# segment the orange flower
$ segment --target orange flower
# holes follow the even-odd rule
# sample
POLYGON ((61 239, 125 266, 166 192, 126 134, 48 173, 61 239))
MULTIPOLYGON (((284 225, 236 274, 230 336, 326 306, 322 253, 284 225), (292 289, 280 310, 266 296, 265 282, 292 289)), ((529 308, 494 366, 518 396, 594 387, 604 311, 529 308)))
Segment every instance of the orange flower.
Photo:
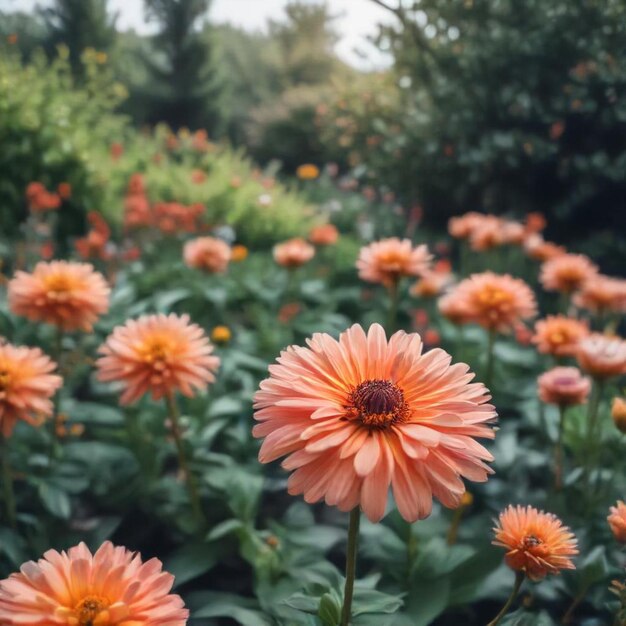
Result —
POLYGON ((38 562, 28 562, 21 567, 21 571, 0 582, 0 623, 6 626, 132 626, 184 626, 190 614, 180 597, 170 592, 175 577, 162 570, 162 564, 157 558, 143 563, 140 555, 106 541, 93 556, 84 542, 62 553, 49 549, 38 562))
POLYGON ((553 243, 544 241, 540 234, 532 233, 525 238, 523 244, 524 250, 531 259, 544 262, 559 256, 566 254, 566 249, 553 243))
POLYGON ((618 430, 623 433, 626 433, 626 398, 614 397, 612 402, 611 415, 615 425, 618 430))
POLYGON ((574 297, 573 301, 576 306, 582 308, 601 314, 607 312, 626 313, 626 280, 622 279, 618 279, 603 275, 597 275, 583 284, 581 290, 574 297))
POLYGON ((188 315, 144 315, 136 320, 128 320, 125 325, 117 327, 98 351, 102 355, 96 362, 99 381, 120 381, 125 389, 120 399, 121 404, 130 404, 149 391, 156 401, 171 395, 177 390, 187 397, 195 396, 194 389, 203 390, 215 380, 214 374, 221 360, 212 354, 213 347, 200 327, 191 323, 188 315))
POLYGON ((526 215, 525 224, 527 232, 532 233, 536 233, 540 232, 544 230, 547 224, 545 217, 542 213, 538 212, 531 212, 526 215))
POLYGON ((113 142, 110 147, 110 155, 113 161, 118 161, 124 153, 124 145, 119 142, 113 142))
POLYGON ((49 192, 44 186, 44 185, 38 182, 32 182, 27 186, 26 195, 30 210, 34 212, 42 212, 59 209, 61 203, 61 198, 58 194, 49 192))
POLYGON ((282 305, 278 313, 278 319, 281 323, 286 324, 288 323, 299 314, 302 308, 299 302, 292 302, 282 305))
POLYGON ((407 276, 421 276, 428 271, 432 260, 432 256, 425 245, 414 247, 409 239, 387 238, 370 244, 361 249, 356 265, 361 279, 369 282, 380 283, 388 287, 395 283, 401 278, 407 276))
POLYGON ((546 291, 558 291, 564 293, 570 293, 581 288, 584 283, 594 277, 597 273, 597 268, 587 256, 576 254, 563 254, 546 261, 542 266, 540 276, 540 281, 546 291))
POLYGON ((38 425, 40 416, 51 416, 54 407, 50 399, 62 385, 61 377, 52 373, 56 368, 56 364, 38 348, 21 347, 0 343, 0 430, 5 438, 10 436, 17 421, 22 420, 32 425, 38 425))
POLYGON ((520 321, 533 317, 536 313, 536 304, 533 292, 527 284, 521 279, 516 279, 509 275, 500 275, 490 272, 485 272, 480 274, 475 274, 459 283, 452 293, 454 299, 458 299, 457 308, 465 312, 468 321, 474 322, 488 329, 500 331, 507 331, 513 329, 520 321))
POLYGON ((237 244, 232 247, 231 252, 231 262, 240 262, 246 259, 248 255, 248 249, 245 245, 237 244))
POLYGON ((576 569, 570 558, 578 554, 576 538, 555 515, 538 510, 530 506, 523 507, 510 505, 500 514, 498 524, 494 529, 495 539, 492 544, 506 549, 505 562, 511 569, 524 572, 529 579, 536 581, 543 579, 547 574, 559 574, 562 569, 576 569))
POLYGON ((273 248, 273 255, 276 262, 283 267, 292 268, 298 267, 310 261, 315 254, 315 248, 301 238, 294 238, 277 245, 273 248))
POLYGON ((626 544, 626 504, 622 501, 617 501, 616 506, 610 507, 610 513, 607 520, 616 541, 626 544))
POLYGON ((455 325, 461 325, 469 323, 472 319, 468 308, 468 304, 466 300, 458 297, 457 289, 453 289, 438 300, 438 308, 442 315, 455 325))
POLYGON ((58 184, 57 190, 58 194, 61 198, 66 200, 70 198, 72 194, 72 188, 70 184, 66 182, 62 182, 58 184))
POLYGON ((38 262, 31 274, 21 271, 16 272, 15 277, 9 282, 8 291, 9 307, 14 314, 23 316, 32 321, 43 321, 57 326, 65 331, 80 330, 90 332, 98 317, 108 311, 110 290, 103 276, 89 264, 63 261, 38 262))
POLYGON ((505 222, 497 217, 490 215, 481 217, 470 234, 469 240, 471 249, 475 251, 485 251, 501 245, 505 243, 504 230, 505 222))
POLYGON ((303 164, 298 167, 296 171, 296 175, 299 179, 304 180, 312 180, 318 178, 320 172, 318 167, 313 164, 303 164))
POLYGON ((434 270, 426 272, 410 289, 411 294, 419 297, 432 298, 443 292, 450 284, 453 280, 453 276, 449 270, 440 270, 436 267, 434 270))
POLYGON ((374 323, 366 334, 361 326, 355 325, 340 335, 338 341, 326 334, 314 334, 305 347, 292 346, 283 351, 255 396, 255 419, 260 423, 254 428, 253 435, 264 439, 258 459, 265 464, 285 455, 283 468, 294 471, 287 482, 290 495, 304 494, 304 499, 310 503, 324 499, 327 504, 348 512, 359 504, 370 521, 379 521, 385 514, 388 490, 391 486, 400 513, 405 520, 413 521, 430 515, 433 495, 448 507, 457 508, 466 489, 460 477, 483 483, 492 471, 483 461, 493 460, 491 454, 474 437, 493 438, 494 434, 489 425, 496 417, 487 389, 481 383, 469 383, 473 376, 464 363, 451 364, 451 356, 439 348, 422 354, 422 341, 418 334, 395 333, 388 341, 381 326, 374 323))
POLYGON ((452 237, 460 239, 468 239, 474 231, 477 226, 482 222, 484 215, 476 212, 469 212, 461 216, 450 218, 448 225, 448 232, 452 237))
POLYGON ((550 354, 558 357, 571 356, 575 356, 578 349, 578 345, 581 340, 589 335, 589 330, 588 326, 585 322, 572 318, 561 315, 553 316, 548 315, 547 318, 537 321, 535 325, 535 333, 532 340, 537 346, 537 350, 543 354, 550 354))
POLYGON ((212 237, 201 237, 186 242, 183 252, 184 261, 189 267, 202 270, 209 273, 224 273, 226 270, 231 257, 231 249, 223 240, 212 237))
POLYGON ((312 228, 309 234, 309 241, 314 244, 322 246, 335 244, 337 242, 339 235, 337 228, 332 224, 322 224, 312 228))
POLYGON ((604 335, 600 333, 594 333, 580 342, 577 354, 577 359, 581 368, 596 378, 602 379, 621 375, 626 373, 626 342, 618 337, 604 335))
POLYGON ((228 326, 220 325, 214 327, 211 333, 211 338, 214 343, 219 344, 225 344, 229 342, 232 338, 232 334, 228 326))
POLYGON ((591 387, 591 382, 589 378, 582 376, 580 370, 574 367, 555 367, 538 377, 538 385, 539 397, 543 402, 557 405, 562 407, 580 404, 584 404, 587 400, 591 387))

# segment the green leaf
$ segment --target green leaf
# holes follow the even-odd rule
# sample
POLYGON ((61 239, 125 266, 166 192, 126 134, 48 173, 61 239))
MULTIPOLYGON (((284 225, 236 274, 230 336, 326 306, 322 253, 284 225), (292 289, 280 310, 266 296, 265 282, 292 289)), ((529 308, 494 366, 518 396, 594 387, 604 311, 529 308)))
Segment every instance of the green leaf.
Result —
POLYGON ((274 622, 264 615, 254 600, 233 594, 218 592, 201 592, 189 601, 190 606, 200 606, 192 612, 192 619, 218 617, 230 618, 242 626, 274 626, 274 622))
POLYGON ((391 614, 396 612, 403 606, 404 602, 400 596, 392 595, 370 589, 355 588, 352 614, 359 615, 367 613, 391 614))
POLYGON ((179 587, 187 582, 204 574, 212 569, 217 563, 219 559, 219 552, 216 546, 204 543, 199 544, 190 544, 182 547, 164 560, 164 569, 175 576, 175 581, 174 586, 179 587))
POLYGON ((70 499, 67 493, 58 487, 49 483, 39 483, 39 495, 46 509, 55 516, 64 519, 69 519, 71 512, 71 506, 70 499))
POLYGON ((337 596, 332 591, 326 593, 320 598, 318 611, 317 614, 320 619, 325 626, 335 626, 339 623, 341 616, 341 604, 338 600, 337 596))

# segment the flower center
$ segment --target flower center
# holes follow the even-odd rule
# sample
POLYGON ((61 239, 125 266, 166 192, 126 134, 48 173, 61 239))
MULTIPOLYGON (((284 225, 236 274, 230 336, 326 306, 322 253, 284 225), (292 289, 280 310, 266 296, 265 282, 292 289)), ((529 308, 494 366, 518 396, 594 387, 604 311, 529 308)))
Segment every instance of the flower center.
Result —
POLYGON ((5 391, 9 388, 10 382, 10 373, 6 370, 0 368, 0 398, 2 398, 5 391))
POLYGON ((78 626, 94 626, 95 621, 99 614, 108 607, 108 601, 104 598, 97 596, 86 596, 75 608, 75 614, 78 621, 78 626))
POLYGON ((539 546, 544 542, 535 535, 531 534, 525 536, 522 541, 523 549, 530 550, 539 546))
POLYGON ((45 278, 45 283, 47 290, 47 297, 51 300, 64 301, 68 299, 73 288, 72 281, 67 278, 69 277, 62 275, 53 275, 45 278))
POLYGON ((356 420, 366 427, 373 428, 385 428, 395 423, 405 421, 409 412, 409 406, 401 389, 391 381, 374 379, 365 381, 357 386, 350 395, 347 408, 349 419, 356 420))
POLYGON ((508 292, 498 288, 486 287, 478 296, 478 298, 480 303, 489 307, 496 306, 501 308, 509 304, 512 300, 511 294, 508 292))

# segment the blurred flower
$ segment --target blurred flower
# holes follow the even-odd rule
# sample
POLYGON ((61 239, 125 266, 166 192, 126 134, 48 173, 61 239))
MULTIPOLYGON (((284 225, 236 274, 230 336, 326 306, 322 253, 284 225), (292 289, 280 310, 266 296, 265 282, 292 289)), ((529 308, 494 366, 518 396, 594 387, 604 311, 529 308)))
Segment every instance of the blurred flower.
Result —
POLYGON ((142 315, 136 320, 128 320, 124 326, 118 326, 99 349, 100 356, 96 362, 99 380, 106 382, 115 381, 121 382, 125 389, 120 399, 120 404, 131 404, 149 391, 154 401, 170 395, 177 390, 186 396, 193 397, 196 389, 203 390, 215 380, 214 374, 221 360, 212 354, 213 347, 199 326, 191 323, 188 315, 142 315))
POLYGON ((238 176, 233 176, 230 181, 230 186, 235 189, 241 187, 242 182, 240 177, 238 176))
POLYGON ((276 262, 283 267, 292 268, 298 267, 308 262, 315 256, 315 248, 301 238, 295 238, 276 245, 273 250, 273 256, 276 262))
POLYGON ((571 293, 581 288, 584 283, 597 275, 597 268, 587 256, 583 255, 566 253, 555 257, 543 263, 540 275, 540 281, 546 291, 558 291, 564 293, 571 293))
POLYGON ((113 142, 110 147, 110 154, 113 161, 119 160, 124 153, 124 147, 122 143, 118 142, 113 142))
POLYGON ((501 245, 505 243, 504 232, 504 221, 492 215, 487 215, 478 220, 469 236, 470 248, 475 251, 485 251, 501 245))
POLYGON ((207 177, 206 173, 199 169, 194 169, 191 173, 191 179, 192 183, 197 184, 201 184, 205 182, 207 178, 207 177))
POLYGON ((229 327, 223 325, 219 325, 214 327, 211 333, 211 339, 214 343, 219 344, 225 344, 229 342, 232 338, 232 334, 229 327))
POLYGON ((425 272, 420 279, 410 289, 411 294, 419 297, 430 298, 437 296, 445 290, 452 282, 454 278, 447 266, 442 266, 439 261, 433 270, 425 272))
POLYGON ((192 268, 199 269, 209 273, 224 273, 226 270, 231 257, 231 249, 223 240, 212 237, 201 237, 189 241, 184 244, 183 255, 186 265, 192 268))
POLYGON ((339 237, 339 233, 337 229, 333 224, 328 223, 313 227, 310 232, 308 237, 310 242, 316 245, 323 246, 335 244, 339 237))
POLYGON ((430 347, 439 345, 441 340, 440 333, 435 329, 426 329, 423 335, 424 344, 430 347))
POLYGON ((535 333, 532 340, 537 346, 537 350, 543 354, 550 354, 558 357, 571 356, 575 356, 577 352, 579 341, 588 336, 590 331, 586 322, 561 315, 554 316, 550 315, 543 319, 537 321, 535 325, 535 333))
POLYGON ((18 271, 9 283, 8 290, 9 307, 14 314, 23 316, 32 321, 41 321, 55 325, 64 331, 81 330, 90 332, 98 317, 108 311, 110 290, 103 276, 89 264, 63 261, 38 262, 32 273, 18 271))
POLYGON ((591 387, 591 381, 588 377, 584 377, 578 368, 572 367, 555 367, 539 376, 538 381, 538 390, 540 399, 545 403, 553 404, 563 407, 579 404, 584 404, 587 400, 591 387))
POLYGON ((198 129, 193 133, 192 138, 192 147, 195 151, 200 152, 205 152, 209 150, 211 146, 208 137, 208 132, 204 129, 198 129))
POLYGON ((282 305, 278 313, 278 319, 281 323, 286 324, 290 322, 294 317, 300 313, 302 306, 297 302, 290 302, 282 305))
POLYGON ((237 244, 232 247, 231 252, 231 262, 240 262, 244 260, 248 257, 248 249, 245 245, 237 244))
POLYGON ((448 231, 451 236, 458 239, 468 239, 476 227, 484 216, 482 214, 475 212, 469 212, 461 216, 450 218, 448 225, 448 231))
POLYGON ((545 217, 542 213, 538 212, 531 212, 526 215, 525 224, 526 231, 529 233, 538 233, 544 230, 547 224, 545 217))
POLYGON ((394 284, 402 277, 424 275, 430 268, 432 257, 426 245, 414 247, 409 239, 389 238, 374 242, 361 248, 356 265, 361 279, 370 282, 383 284, 388 287, 394 284))
POLYGON ((102 260, 108 259, 111 255, 107 245, 111 234, 110 228, 100 213, 91 210, 88 215, 88 220, 91 226, 90 230, 85 237, 76 240, 75 245, 78 254, 84 259, 89 259, 94 258, 102 260))
POLYGON ((66 200, 70 198, 72 194, 72 188, 70 184, 66 182, 60 182, 57 188, 58 195, 63 199, 66 200))
POLYGON ((52 373, 56 368, 56 364, 38 348, 20 347, 5 343, 0 343, 0 431, 5 438, 10 436, 17 421, 22 420, 32 425, 38 425, 42 416, 50 416, 53 411, 53 405, 50 399, 62 385, 61 377, 52 373))
POLYGON ((573 299, 574 304, 578 307, 587 309, 596 313, 601 314, 608 312, 621 313, 626 313, 626 280, 614 278, 599 274, 584 282, 580 291, 576 293, 573 299))
POLYGON ((175 577, 163 571, 161 562, 155 558, 143 564, 140 555, 123 547, 117 547, 106 541, 93 556, 84 542, 62 553, 49 549, 38 562, 28 562, 21 567, 21 571, 0 582, 0 623, 10 626, 33 626, 37 624, 54 624, 72 626, 107 626, 111 625, 154 626, 158 625, 185 626, 189 615, 180 596, 169 593, 175 577))
POLYGON ((621 432, 626 434, 626 398, 614 397, 612 403, 612 407, 611 412, 612 418, 617 429, 621 432))
POLYGON ((257 201, 260 206, 263 207, 267 207, 271 206, 272 202, 272 197, 271 195, 266 193, 267 194, 262 194, 258 197, 257 201))
POLYGON ((581 368, 595 378, 602 379, 621 375, 626 373, 626 342, 618 337, 604 335, 600 333, 593 333, 580 342, 577 354, 577 359, 581 368))
POLYGON ((527 346, 531 343, 533 335, 532 331, 523 323, 520 323, 515 326, 514 331, 515 340, 519 345, 523 346, 527 346))
POLYGON ((18 36, 16 33, 12 33, 8 35, 7 36, 7 42, 9 45, 13 45, 17 44, 18 40, 18 36))
POLYGON ((54 245, 52 241, 43 242, 39 248, 39 254, 42 259, 46 260, 50 260, 54 255, 54 245))
POLYGON ((30 210, 34 212, 44 212, 58 209, 61 204, 61 199, 58 194, 49 192, 44 186, 44 185, 38 182, 30 182, 26 189, 26 196, 29 207, 30 210))
POLYGON ((566 126, 564 121, 560 120, 555 122, 550 126, 549 135, 550 139, 554 141, 558 140, 563 134, 566 126))
POLYGON ((314 334, 305 347, 292 346, 283 351, 255 396, 255 437, 264 438, 258 459, 265 464, 285 455, 282 467, 293 472, 287 483, 290 495, 302 494, 309 504, 324 499, 327 504, 348 511, 359 505, 369 520, 376 522, 384 516, 390 485, 400 513, 408 522, 430 515, 433 495, 449 508, 458 507, 465 489, 461 476, 482 483, 492 471, 483 461, 493 460, 491 454, 475 441, 475 437, 493 438, 494 433, 489 424, 497 417, 484 384, 469 382, 468 366, 461 363, 450 365, 451 357, 439 348, 422 355, 422 342, 418 334, 395 333, 388 341, 381 326, 374 323, 367 333, 357 324, 341 334, 338 341, 325 334, 314 334))
POLYGON ((616 541, 626 544, 626 504, 621 500, 617 502, 615 506, 610 507, 610 513, 607 519, 610 528, 616 541))
POLYGON ((461 325, 470 323, 471 319, 470 312, 468 308, 467 301, 463 298, 459 298, 456 289, 452 289, 438 300, 438 308, 442 315, 451 322, 456 325, 461 325))
POLYGON ((524 250, 531 259, 544 262, 559 256, 565 255, 566 251, 564 247, 557 245, 553 243, 544 241, 540 234, 530 233, 526 238, 523 243, 524 250))
POLYGON ((296 175, 299 179, 304 180, 312 180, 318 178, 320 173, 319 169, 316 165, 308 163, 299 166, 296 171, 296 175))
POLYGON ((530 580, 539 581, 549 574, 559 574, 562 569, 576 569, 570 558, 578 554, 576 537, 555 515, 538 510, 530 506, 523 507, 510 505, 500 514, 498 524, 494 529, 495 538, 492 544, 506 548, 505 562, 511 569, 523 572, 530 580))

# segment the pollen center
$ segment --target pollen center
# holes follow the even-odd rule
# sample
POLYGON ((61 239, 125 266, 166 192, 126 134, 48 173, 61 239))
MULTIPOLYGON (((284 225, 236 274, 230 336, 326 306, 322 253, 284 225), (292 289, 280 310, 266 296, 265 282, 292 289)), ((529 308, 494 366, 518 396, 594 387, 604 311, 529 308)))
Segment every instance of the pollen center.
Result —
MULTIPOLYGON (((101 612, 107 609, 109 603, 106 599, 98 596, 86 596, 74 609, 76 618, 78 621, 78 626, 93 626, 101 612)), ((99 624, 103 622, 96 622, 99 624)))
POLYGON ((72 281, 69 280, 67 276, 61 275, 53 275, 46 278, 45 282, 48 293, 47 294, 49 299, 56 300, 67 300, 70 296, 73 286, 72 281))
POLYGON ((395 423, 405 421, 409 412, 409 407, 400 388, 391 381, 374 379, 366 381, 360 384, 352 391, 347 408, 350 419, 358 421, 363 425, 372 428, 385 428, 395 423))
POLYGON ((531 534, 524 537, 522 541, 524 549, 530 549, 535 548, 541 545, 543 541, 534 535, 531 534))

